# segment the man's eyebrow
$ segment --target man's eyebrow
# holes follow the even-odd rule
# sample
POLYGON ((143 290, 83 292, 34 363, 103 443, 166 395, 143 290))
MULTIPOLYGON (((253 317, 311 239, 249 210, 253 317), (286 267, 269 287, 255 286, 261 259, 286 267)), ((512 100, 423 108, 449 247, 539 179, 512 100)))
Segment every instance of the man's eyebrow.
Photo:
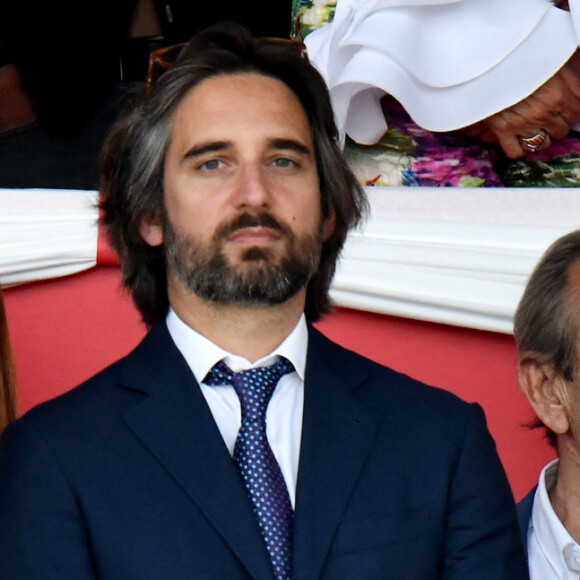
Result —
MULTIPOLYGON (((228 141, 213 141, 195 145, 188 150, 183 156, 183 160, 198 158, 209 153, 223 151, 231 147, 232 143, 228 141)), ((298 140, 283 138, 272 138, 268 144, 270 149, 275 150, 288 150, 296 152, 302 155, 309 155, 312 153, 310 148, 298 140)))
POLYGON ((293 139, 278 138, 270 140, 269 145, 271 149, 289 150, 294 151, 303 155, 309 155, 312 153, 311 149, 301 142, 293 139))
POLYGON ((185 160, 193 158, 197 158, 205 154, 224 150, 231 146, 231 143, 226 141, 217 141, 213 142, 202 143, 194 146, 185 152, 183 158, 185 160))

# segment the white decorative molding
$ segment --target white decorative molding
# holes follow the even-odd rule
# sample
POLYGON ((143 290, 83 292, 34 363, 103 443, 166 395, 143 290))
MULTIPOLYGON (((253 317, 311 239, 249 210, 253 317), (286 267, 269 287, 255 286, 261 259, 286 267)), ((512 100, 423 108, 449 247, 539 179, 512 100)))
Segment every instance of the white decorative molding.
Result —
MULTIPOLYGON (((505 333, 511 333, 513 314, 530 273, 549 244, 561 235, 580 226, 580 195, 576 189, 430 188, 370 187, 368 191, 371 208, 370 216, 361 229, 350 234, 341 257, 331 292, 336 305, 386 314, 505 333)), ((98 230, 97 192, 62 190, 18 190, 0 189, 0 283, 9 285, 72 274, 96 266, 98 230)))

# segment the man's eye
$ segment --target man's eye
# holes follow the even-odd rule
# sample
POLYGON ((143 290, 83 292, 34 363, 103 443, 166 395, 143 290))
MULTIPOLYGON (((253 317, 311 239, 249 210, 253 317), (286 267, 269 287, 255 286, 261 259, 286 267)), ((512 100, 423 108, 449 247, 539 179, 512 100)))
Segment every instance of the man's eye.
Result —
POLYGON ((274 161, 274 165, 279 168, 288 168, 295 167, 296 163, 292 160, 285 158, 279 158, 274 161))
POLYGON ((203 169, 212 171, 215 170, 219 169, 222 165, 221 161, 216 159, 212 159, 203 163, 200 167, 203 169))

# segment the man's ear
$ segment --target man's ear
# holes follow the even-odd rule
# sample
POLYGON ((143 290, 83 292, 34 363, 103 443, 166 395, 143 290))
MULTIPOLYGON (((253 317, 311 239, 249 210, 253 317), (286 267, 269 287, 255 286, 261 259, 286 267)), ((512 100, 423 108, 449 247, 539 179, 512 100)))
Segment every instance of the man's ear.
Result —
POLYGON ((142 220, 139 227, 139 231, 143 239, 151 246, 159 246, 164 242, 163 229, 159 219, 152 216, 148 216, 142 220))
POLYGON ((324 220, 322 235, 322 241, 325 242, 331 237, 334 232, 336 225, 336 213, 334 209, 330 208, 327 215, 324 220))
POLYGON ((543 362, 540 356, 535 353, 524 353, 518 360, 518 376, 520 387, 539 419, 556 434, 565 434, 570 428, 570 420, 568 414, 568 387, 566 381, 556 373, 552 363, 543 362))

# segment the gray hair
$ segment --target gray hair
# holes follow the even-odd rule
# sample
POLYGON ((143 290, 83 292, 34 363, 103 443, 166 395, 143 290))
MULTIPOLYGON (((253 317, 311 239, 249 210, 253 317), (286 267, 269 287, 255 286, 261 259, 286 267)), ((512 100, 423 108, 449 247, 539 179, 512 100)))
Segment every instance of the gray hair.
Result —
MULTIPOLYGON (((536 266, 527 284, 516 311, 514 319, 514 335, 519 354, 530 353, 543 363, 552 364, 555 372, 567 382, 572 382, 577 373, 576 364, 576 348, 578 337, 577 314, 579 310, 578 297, 571 292, 570 278, 573 267, 580 262, 580 230, 576 230, 556 240, 546 251, 536 266)), ((557 435, 546 426, 546 436, 552 447, 557 448, 557 435)), ((529 425, 533 428, 544 427, 543 422, 539 418, 529 425)))
POLYGON ((578 337, 577 318, 578 305, 577 299, 570 291, 570 277, 573 266, 580 261, 580 230, 576 230, 556 240, 546 251, 535 268, 528 282, 517 308, 514 320, 514 334, 519 354, 533 352, 553 364, 556 372, 567 381, 573 381, 576 373, 576 346, 578 337))

